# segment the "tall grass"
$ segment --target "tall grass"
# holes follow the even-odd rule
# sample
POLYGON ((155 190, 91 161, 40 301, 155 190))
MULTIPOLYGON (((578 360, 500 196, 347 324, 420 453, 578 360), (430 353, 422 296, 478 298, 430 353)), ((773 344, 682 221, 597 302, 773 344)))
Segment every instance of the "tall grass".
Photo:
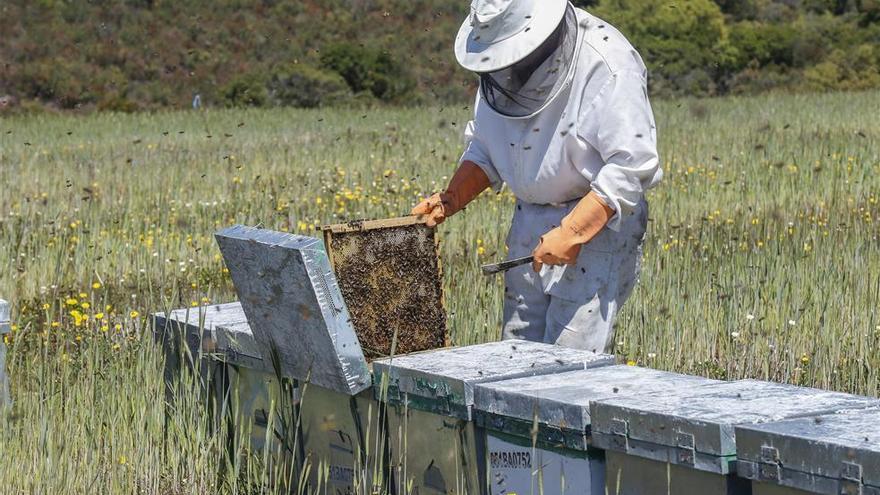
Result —
MULTIPOLYGON (((213 231, 236 222, 301 233, 344 219, 406 214, 418 198, 445 185, 460 152, 460 132, 470 113, 465 107, 366 111, 217 111, 76 117, 48 115, 0 120, 0 296, 13 300, 15 325, 8 355, 15 405, 0 421, 0 486, 9 493, 247 493, 263 491, 270 467, 251 477, 215 435, 226 426, 209 421, 191 383, 172 408, 165 405, 161 354, 145 331, 145 315, 151 311, 231 300, 235 295, 212 238, 213 231)), ((880 92, 849 94, 665 101, 656 105, 666 181, 650 194, 651 219, 640 286, 618 320, 617 350, 623 360, 655 367, 723 378, 756 377, 878 395, 880 259, 877 255, 880 207, 880 92)), ((446 298, 454 343, 467 345, 500 337, 502 280, 480 276, 479 263, 502 259, 513 197, 489 194, 441 227, 446 298)))

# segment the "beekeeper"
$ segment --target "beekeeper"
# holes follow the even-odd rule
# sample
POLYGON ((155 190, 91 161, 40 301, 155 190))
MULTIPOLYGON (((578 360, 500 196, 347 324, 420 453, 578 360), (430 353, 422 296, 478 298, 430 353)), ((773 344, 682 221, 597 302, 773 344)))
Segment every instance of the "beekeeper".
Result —
POLYGON ((641 57, 623 35, 611 25, 564 0, 472 0, 471 11, 454 41, 456 58, 462 66, 480 76, 474 116, 465 129, 466 149, 446 190, 427 198, 413 209, 413 214, 427 215, 431 227, 462 210, 489 186, 497 192, 505 183, 517 198, 507 242, 509 260, 534 255, 533 266, 523 266, 506 272, 503 339, 518 338, 595 351, 612 351, 614 318, 637 282, 648 211, 644 193, 662 178, 656 146, 656 128, 647 93, 647 72, 641 57))

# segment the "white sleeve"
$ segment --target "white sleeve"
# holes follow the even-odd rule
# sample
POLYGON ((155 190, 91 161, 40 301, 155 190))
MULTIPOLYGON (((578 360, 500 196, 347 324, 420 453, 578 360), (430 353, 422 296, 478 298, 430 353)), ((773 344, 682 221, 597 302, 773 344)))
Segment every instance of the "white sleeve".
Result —
POLYGON ((462 156, 459 161, 460 164, 466 161, 470 161, 476 164, 482 169, 489 179, 492 188, 496 193, 500 191, 503 183, 502 179, 493 164, 488 152, 477 136, 474 121, 469 121, 466 126, 463 134, 464 142, 466 148, 462 156))
POLYGON ((662 177, 656 141, 656 128, 652 110, 647 95, 647 85, 643 73, 635 70, 623 70, 610 75, 602 88, 592 101, 582 108, 579 134, 601 154, 604 164, 592 180, 592 188, 616 213, 608 223, 608 228, 619 230, 622 215, 631 213, 643 199, 645 191, 660 181, 662 177))

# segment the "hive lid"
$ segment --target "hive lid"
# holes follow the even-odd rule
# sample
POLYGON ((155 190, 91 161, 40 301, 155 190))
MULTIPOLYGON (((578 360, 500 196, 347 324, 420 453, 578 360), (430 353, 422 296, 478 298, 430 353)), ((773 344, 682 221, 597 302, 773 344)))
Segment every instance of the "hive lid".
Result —
POLYGON ((268 372, 274 372, 271 361, 263 359, 259 344, 255 338, 248 322, 244 321, 233 324, 217 326, 213 332, 218 358, 227 363, 250 369, 268 372))
POLYGON ((632 366, 616 365, 605 367, 547 375, 534 376, 476 385, 474 389, 474 410, 482 412, 529 422, 536 421, 540 424, 558 428, 587 432, 590 426, 590 416, 589 405, 591 401, 617 397, 644 396, 648 394, 664 395, 671 390, 681 390, 720 382, 715 380, 632 366))
POLYGON ((222 230, 215 235, 255 338, 265 359, 272 363, 275 355, 283 375, 348 395, 354 395, 372 385, 369 370, 327 256, 319 239, 253 228, 239 225, 222 230))
POLYGON ((612 356, 540 343, 514 340, 431 351, 377 360, 372 363, 377 385, 377 398, 385 400, 383 388, 387 383, 387 400, 394 402, 406 401, 412 407, 455 416, 470 420, 470 408, 474 399, 474 384, 609 365, 615 361, 612 356))
POLYGON ((756 425, 736 426, 737 461, 740 475, 748 478, 823 494, 860 493, 859 491, 843 491, 843 487, 864 485, 880 489, 880 409, 866 409, 829 415, 808 417, 756 425))
POLYGON ((215 348, 214 330, 219 326, 235 326, 246 322, 246 317, 240 303, 236 302, 190 308, 183 308, 174 310, 168 313, 159 312, 152 315, 154 333, 157 339, 165 339, 173 336, 166 334, 166 330, 174 330, 174 337, 182 333, 193 358, 197 358, 201 352, 214 352, 215 348))
POLYGON ((4 334, 10 332, 10 306, 8 302, 4 300, 0 299, 0 334, 4 334))
POLYGON ((592 427, 594 444, 601 448, 625 451, 631 454, 724 474, 734 469, 733 461, 736 451, 734 425, 755 424, 784 419, 880 405, 879 400, 847 394, 753 380, 741 380, 681 390, 670 390, 661 395, 622 397, 596 401, 591 404, 592 427))

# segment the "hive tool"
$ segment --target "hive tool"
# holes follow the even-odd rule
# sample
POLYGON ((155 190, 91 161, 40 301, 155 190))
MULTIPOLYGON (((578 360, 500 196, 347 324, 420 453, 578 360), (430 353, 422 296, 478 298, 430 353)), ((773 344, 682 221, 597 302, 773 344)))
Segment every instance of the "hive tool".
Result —
POLYGON ((526 256, 528 257, 519 258, 493 264, 486 264, 481 267, 483 275, 490 275, 505 272, 511 269, 534 261, 534 256, 526 256))

